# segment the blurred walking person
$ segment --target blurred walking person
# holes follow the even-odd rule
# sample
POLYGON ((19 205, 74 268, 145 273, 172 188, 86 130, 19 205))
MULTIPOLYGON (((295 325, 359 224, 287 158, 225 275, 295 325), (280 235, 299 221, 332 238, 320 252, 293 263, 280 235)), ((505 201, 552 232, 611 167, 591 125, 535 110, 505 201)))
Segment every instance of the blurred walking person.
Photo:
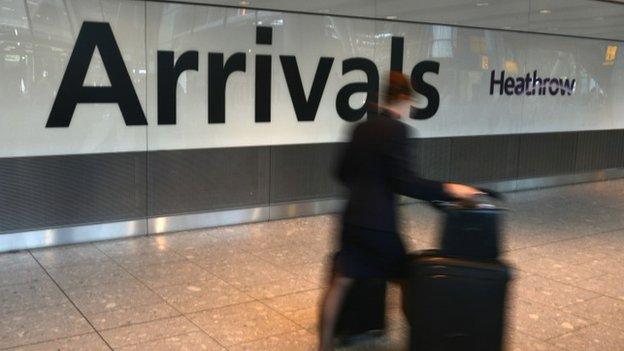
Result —
POLYGON ((425 200, 447 200, 469 198, 481 193, 476 189, 464 185, 438 182, 419 178, 410 166, 408 155, 408 126, 399 120, 408 115, 413 101, 411 88, 407 77, 401 73, 392 71, 389 76, 388 86, 384 93, 385 105, 380 106, 378 115, 360 124, 354 129, 351 142, 347 146, 338 167, 338 179, 349 189, 348 202, 342 217, 342 230, 340 234, 339 248, 334 256, 331 281, 322 301, 319 331, 319 351, 331 351, 334 347, 334 331, 344 298, 356 279, 380 278, 386 280, 405 278, 406 262, 406 250, 397 230, 397 194, 425 200))

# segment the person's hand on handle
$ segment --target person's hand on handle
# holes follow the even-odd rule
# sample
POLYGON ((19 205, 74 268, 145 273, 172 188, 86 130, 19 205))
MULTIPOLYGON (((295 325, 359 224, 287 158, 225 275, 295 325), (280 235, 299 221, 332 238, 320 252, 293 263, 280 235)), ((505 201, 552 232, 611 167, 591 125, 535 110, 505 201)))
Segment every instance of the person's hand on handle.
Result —
POLYGON ((443 183, 443 189, 448 195, 457 199, 470 199, 476 196, 480 195, 484 195, 484 192, 480 190, 470 186, 454 183, 443 183))

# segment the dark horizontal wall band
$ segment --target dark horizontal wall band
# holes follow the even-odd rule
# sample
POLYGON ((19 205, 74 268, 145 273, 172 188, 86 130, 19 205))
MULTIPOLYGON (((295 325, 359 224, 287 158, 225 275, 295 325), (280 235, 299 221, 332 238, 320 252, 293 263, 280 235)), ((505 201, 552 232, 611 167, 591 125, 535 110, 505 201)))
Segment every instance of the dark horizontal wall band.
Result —
POLYGON ((202 211, 210 211, 264 205, 269 204, 269 147, 242 147, 236 148, 201 149, 148 152, 148 213, 150 217, 202 211))
POLYGON ((112 153, 108 154, 9 158, 0 158, 0 232, 46 228, 87 223, 116 221, 146 217, 146 152, 132 152, 130 153, 112 153))
MULTIPOLYGON (((56 227, 119 221, 142 218, 265 206, 273 204, 341 197, 346 191, 335 179, 333 175, 339 153, 345 143, 312 144, 185 150, 35 157, 0 158, 0 234, 56 227)), ((443 181, 489 182, 579 173, 596 170, 624 167, 624 130, 597 131, 415 139, 410 141, 413 161, 422 177, 443 181)))

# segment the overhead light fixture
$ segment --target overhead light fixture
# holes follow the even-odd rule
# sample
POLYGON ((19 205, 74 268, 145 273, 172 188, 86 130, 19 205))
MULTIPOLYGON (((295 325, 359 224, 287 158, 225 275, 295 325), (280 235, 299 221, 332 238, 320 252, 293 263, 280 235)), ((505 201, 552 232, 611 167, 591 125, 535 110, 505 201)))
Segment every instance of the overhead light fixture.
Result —
POLYGON ((508 26, 504 26, 506 27, 502 27, 504 28, 502 29, 509 30, 513 27, 508 26))
POLYGON ((386 16, 386 19, 393 20, 393 19, 397 19, 397 16, 391 15, 390 16, 386 16))
POLYGON ((617 55, 618 47, 617 45, 608 45, 605 51, 605 60, 603 64, 603 65, 607 66, 611 66, 615 64, 616 59, 617 55))
POLYGON ((551 14, 552 11, 547 9, 542 9, 538 11, 540 12, 538 13, 546 15, 547 14, 551 14))
POLYGON ((249 1, 245 0, 241 0, 243 1, 240 1, 240 5, 244 6, 248 6, 249 5, 249 1))
POLYGON ((475 6, 480 7, 487 6, 490 4, 487 2, 479 2, 475 4, 477 5, 475 6))

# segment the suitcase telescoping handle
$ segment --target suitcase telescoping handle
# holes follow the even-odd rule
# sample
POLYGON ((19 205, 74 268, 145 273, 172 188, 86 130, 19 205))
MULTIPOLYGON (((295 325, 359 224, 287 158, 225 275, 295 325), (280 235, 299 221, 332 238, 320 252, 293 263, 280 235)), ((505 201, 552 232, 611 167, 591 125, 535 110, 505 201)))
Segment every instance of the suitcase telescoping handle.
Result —
MULTIPOLYGON (((431 204, 436 208, 443 211, 450 209, 472 209, 482 207, 484 206, 491 209, 496 207, 492 205, 487 205, 481 202, 474 200, 459 200, 457 201, 432 201, 431 204)), ((486 196, 500 201, 504 201, 505 197, 502 193, 490 189, 477 187, 475 188, 481 192, 486 196)))
POLYGON ((485 188, 476 187, 476 189, 482 192, 487 196, 497 200, 503 201, 505 200, 504 195, 500 192, 493 190, 485 188))

